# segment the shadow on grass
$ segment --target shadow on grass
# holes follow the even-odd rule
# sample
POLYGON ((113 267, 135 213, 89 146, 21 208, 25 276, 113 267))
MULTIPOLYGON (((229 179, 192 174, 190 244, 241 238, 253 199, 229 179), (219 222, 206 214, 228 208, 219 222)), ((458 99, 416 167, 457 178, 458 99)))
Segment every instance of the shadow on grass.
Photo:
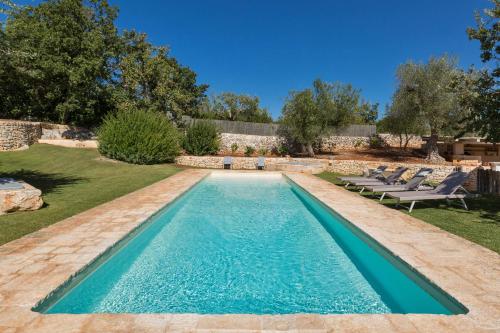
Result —
POLYGON ((471 209, 477 210, 481 210, 481 217, 485 219, 490 219, 496 224, 500 224, 500 197, 491 195, 486 196, 476 199, 471 202, 471 209))
POLYGON ((20 169, 16 171, 8 172, 0 172, 0 177, 5 178, 12 178, 16 180, 21 180, 41 190, 42 194, 46 194, 56 192, 63 186, 76 184, 86 182, 87 180, 86 178, 67 176, 55 173, 45 173, 37 171, 20 169))

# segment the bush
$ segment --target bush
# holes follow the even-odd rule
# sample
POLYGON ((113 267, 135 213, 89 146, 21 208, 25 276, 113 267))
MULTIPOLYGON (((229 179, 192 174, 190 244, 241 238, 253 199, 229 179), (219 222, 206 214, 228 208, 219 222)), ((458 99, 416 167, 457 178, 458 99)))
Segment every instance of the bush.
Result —
POLYGON ((288 147, 286 145, 282 144, 278 146, 277 151, 280 156, 284 156, 288 154, 289 152, 288 147))
POLYGON ((357 149, 363 147, 365 145, 365 141, 362 139, 357 139, 354 143, 354 147, 357 149))
POLYGON ((243 154, 248 157, 254 154, 255 150, 255 148, 251 146, 246 146, 245 153, 243 154))
POLYGON ((231 150, 233 154, 237 152, 236 151, 238 150, 238 145, 237 143, 233 143, 231 146, 231 150))
POLYGON ((264 147, 260 148, 258 151, 259 155, 265 156, 266 154, 267 156, 268 150, 268 149, 264 147))
POLYGON ((378 135, 372 135, 369 139, 369 144, 370 148, 379 149, 379 148, 383 148, 387 145, 386 144, 383 138, 378 135))
POLYGON ((180 135, 169 119, 163 114, 158 112, 138 110, 132 110, 128 111, 122 111, 106 117, 98 132, 99 146, 99 152, 105 156, 114 159, 136 164, 151 164, 167 162, 172 162, 179 153, 180 148, 179 143, 180 135))
POLYGON ((209 122, 203 121, 197 122, 187 130, 186 136, 184 142, 184 149, 190 154, 198 156, 215 154, 218 152, 220 144, 219 135, 217 127, 213 124, 209 122))

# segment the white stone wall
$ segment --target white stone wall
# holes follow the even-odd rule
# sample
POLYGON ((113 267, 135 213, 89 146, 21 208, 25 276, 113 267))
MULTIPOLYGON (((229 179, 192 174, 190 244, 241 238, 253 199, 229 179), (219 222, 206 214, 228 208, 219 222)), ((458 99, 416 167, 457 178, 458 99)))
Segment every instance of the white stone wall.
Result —
POLYGON ((281 138, 277 136, 269 136, 249 135, 241 134, 225 133, 221 133, 221 140, 220 153, 228 153, 232 151, 231 148, 232 144, 237 144, 238 148, 236 151, 238 153, 244 153, 247 146, 253 147, 257 151, 260 149, 265 149, 270 152, 278 148, 282 142, 281 138))
MULTIPOLYGON (((268 150, 270 152, 276 149, 284 142, 283 139, 278 136, 266 136, 250 135, 227 133, 221 133, 221 144, 220 153, 227 153, 231 152, 231 145, 235 142, 238 146, 237 153, 244 153, 246 147, 250 146, 256 149, 256 151, 263 148, 268 150)), ((336 151, 351 150, 359 148, 367 148, 369 145, 369 137, 334 136, 322 139, 319 149, 324 153, 328 153, 336 151)))
MULTIPOLYGON (((378 134, 390 147, 394 147, 399 148, 400 144, 399 140, 399 136, 385 133, 380 133, 382 134, 378 134)), ((410 139, 407 146, 409 148, 421 148, 421 147, 425 142, 423 141, 421 136, 414 135, 410 135, 410 139)), ((405 138, 403 135, 403 146, 404 144, 405 138)))
POLYGON ((320 148, 321 152, 326 153, 330 153, 336 151, 341 151, 358 149, 367 148, 369 145, 369 137, 362 137, 340 136, 330 136, 321 140, 320 148))

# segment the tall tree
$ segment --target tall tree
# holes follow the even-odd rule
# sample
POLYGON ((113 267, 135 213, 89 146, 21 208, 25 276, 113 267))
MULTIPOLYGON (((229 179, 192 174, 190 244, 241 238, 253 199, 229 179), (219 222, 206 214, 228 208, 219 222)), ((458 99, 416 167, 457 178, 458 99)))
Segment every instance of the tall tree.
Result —
POLYGON ((218 119, 249 122, 266 123, 272 122, 272 118, 267 109, 260 107, 259 97, 242 94, 239 95, 231 92, 226 92, 219 95, 213 96, 210 98, 205 98, 199 112, 198 116, 204 118, 218 119))
POLYGON ((313 88, 297 92, 291 92, 286 101, 282 111, 281 123, 286 135, 295 142, 301 145, 304 152, 307 152, 310 156, 314 156, 313 143, 325 135, 331 133, 334 129, 342 127, 348 124, 353 118, 357 103, 351 86, 334 83, 328 83, 317 79, 313 84, 313 88))
POLYGON ((117 9, 113 7, 105 0, 49 0, 38 5, 15 8, 10 14, 6 22, 4 32, 4 40, 10 49, 4 60, 9 71, 0 73, 0 91, 8 90, 8 96, 1 107, 8 116, 19 117, 28 117, 36 119, 66 123, 91 124, 110 109, 110 91, 107 83, 113 78, 114 69, 112 59, 116 57, 117 31, 113 22, 117 14, 117 9))
POLYGON ((421 127, 430 133, 430 137, 427 143, 427 160, 438 162, 444 160, 439 154, 437 143, 440 135, 453 135, 458 129, 458 121, 464 117, 464 110, 459 104, 459 100, 456 93, 452 90, 453 83, 460 72, 456 66, 456 61, 446 56, 438 58, 431 58, 428 63, 422 64, 418 64, 410 62, 399 66, 397 71, 398 85, 393 98, 398 101, 398 106, 415 114, 421 127))
POLYGON ((148 42, 145 34, 129 31, 125 31, 123 37, 123 51, 119 64, 120 74, 118 85, 121 90, 119 101, 123 104, 131 104, 135 107, 145 108, 168 113, 172 118, 177 119, 184 115, 194 115, 201 101, 208 86, 196 84, 196 74, 187 67, 181 66, 174 57, 169 56, 168 48, 155 46, 148 42))
POLYGON ((480 42, 481 54, 481 58, 484 63, 492 67, 477 71, 471 70, 456 82, 461 98, 461 102, 464 107, 469 109, 470 113, 467 119, 469 130, 477 132, 491 142, 500 142, 500 92, 498 88, 500 75, 500 69, 499 65, 500 55, 500 24, 498 20, 500 16, 500 0, 493 0, 494 8, 484 10, 483 15, 477 11, 476 18, 477 27, 466 29, 470 39, 478 40, 480 42))

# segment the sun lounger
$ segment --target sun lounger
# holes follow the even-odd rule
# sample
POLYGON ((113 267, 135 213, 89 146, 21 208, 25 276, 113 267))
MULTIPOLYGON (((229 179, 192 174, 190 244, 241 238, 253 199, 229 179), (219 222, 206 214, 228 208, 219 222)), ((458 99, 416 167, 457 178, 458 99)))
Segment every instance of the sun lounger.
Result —
POLYGON ((346 188, 351 184, 356 186, 361 187, 360 193, 364 192, 365 186, 387 185, 391 185, 395 184, 408 169, 404 167, 399 167, 386 177, 382 177, 377 179, 366 179, 357 181, 353 181, 347 184, 346 188))
POLYGON ((364 188, 372 192, 381 193, 380 201, 382 201, 385 196, 387 192, 415 191, 422 190, 432 190, 432 187, 427 187, 421 186, 426 179, 434 170, 430 168, 421 168, 409 181, 403 184, 383 185, 369 185, 364 188))
POLYGON ((257 167, 258 170, 263 170, 265 166, 265 157, 262 156, 258 158, 257 167))
POLYGON ((224 169, 231 169, 232 165, 232 157, 230 156, 225 156, 223 162, 224 169))
POLYGON ((468 173, 464 172, 453 172, 444 179, 435 189, 427 191, 416 191, 394 192, 388 192, 387 196, 397 199, 397 205, 400 206, 402 202, 411 202, 409 207, 404 207, 409 209, 411 213, 416 201, 435 200, 442 200, 444 199, 448 201, 454 199, 458 199, 461 203, 464 209, 469 210, 464 199, 467 197, 471 196, 469 192, 463 188, 463 184, 468 177, 468 173))
POLYGON ((377 177, 382 175, 383 173, 387 168, 387 166, 383 165, 381 165, 377 167, 377 168, 370 171, 368 176, 359 176, 343 177, 339 177, 339 179, 345 182, 355 181, 358 180, 370 179, 374 179, 377 177))

